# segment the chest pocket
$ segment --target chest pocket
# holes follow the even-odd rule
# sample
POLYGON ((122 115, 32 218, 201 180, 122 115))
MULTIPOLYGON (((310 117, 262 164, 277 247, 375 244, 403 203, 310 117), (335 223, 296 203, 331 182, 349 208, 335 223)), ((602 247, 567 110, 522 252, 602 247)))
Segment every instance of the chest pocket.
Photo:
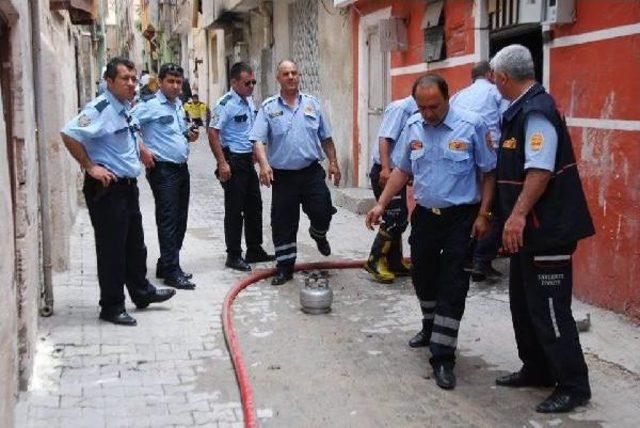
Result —
POLYGON ((162 124, 167 125, 172 124, 174 121, 174 117, 169 115, 167 115, 159 117, 158 122, 162 124))
POLYGON ((312 130, 317 130, 319 127, 319 122, 318 118, 314 115, 304 113, 305 126, 309 129, 312 130))
POLYGON ((468 173, 471 169, 473 165, 470 153, 465 150, 455 150, 445 149, 443 154, 445 170, 449 171, 452 175, 464 175, 468 173))

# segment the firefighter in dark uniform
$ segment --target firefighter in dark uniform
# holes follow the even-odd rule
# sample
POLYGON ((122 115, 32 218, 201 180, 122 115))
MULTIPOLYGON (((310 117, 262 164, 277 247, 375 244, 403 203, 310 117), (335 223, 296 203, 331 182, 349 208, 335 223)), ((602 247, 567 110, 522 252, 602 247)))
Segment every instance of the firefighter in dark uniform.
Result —
POLYGON ((512 102, 504 115, 497 171, 497 192, 498 214, 506 220, 502 237, 504 249, 511 254, 509 291, 512 316, 519 356, 523 363, 521 370, 496 379, 498 385, 512 387, 556 385, 554 392, 535 408, 538 412, 549 413, 566 412, 587 402, 591 396, 588 373, 571 309, 572 289, 572 256, 578 241, 595 233, 580 180, 568 130, 551 97, 534 79, 534 67, 530 51, 521 45, 511 45, 501 50, 491 62, 497 86, 502 95, 512 102))
MULTIPOLYGON (((79 115, 66 124, 61 133, 65 146, 85 171, 83 191, 94 231, 96 244, 98 279, 100 290, 100 319, 120 325, 136 325, 137 321, 126 312, 124 289, 125 284, 131 299, 138 308, 144 308, 150 304, 164 301, 176 294, 174 289, 156 289, 146 278, 146 252, 139 203, 137 179, 141 172, 140 159, 141 153, 136 138, 138 125, 130 116, 131 101, 135 95, 136 76, 134 63, 122 58, 114 58, 109 61, 104 75, 107 87, 104 92, 86 106, 79 115)), ((146 165, 153 159, 143 158, 146 165)))
POLYGON ((335 212, 325 180, 326 173, 320 164, 326 154, 329 160, 328 173, 335 185, 339 184, 341 174, 337 163, 335 147, 331 136, 330 125, 322 111, 320 103, 316 98, 299 91, 300 77, 297 66, 293 61, 284 60, 277 67, 277 79, 281 87, 280 93, 265 100, 258 113, 250 137, 254 144, 254 151, 260 165, 260 181, 267 186, 273 185, 271 219, 272 231, 277 263, 277 272, 272 281, 272 285, 280 285, 291 279, 297 252, 297 234, 301 204, 311 223, 309 231, 322 255, 327 256, 332 252, 326 237, 332 216, 335 212))
POLYGON ((224 189, 225 207, 224 225, 227 254, 226 267, 241 271, 251 271, 250 263, 272 261, 276 257, 266 253, 262 246, 262 203, 259 180, 254 166, 253 155, 253 145, 249 138, 249 134, 255 119, 255 110, 252 95, 256 82, 254 72, 248 64, 240 62, 233 65, 230 71, 230 80, 232 89, 217 101, 208 132, 210 146, 217 162, 216 174, 224 189), (247 249, 244 259, 242 255, 241 238, 243 227, 243 222, 247 249))
POLYGON ((409 342, 412 347, 429 346, 432 356, 430 360, 437 385, 444 389, 454 389, 456 381, 453 371, 459 326, 464 310, 469 284, 469 274, 464 267, 472 236, 480 238, 488 233, 491 214, 489 209, 494 188, 496 155, 487 136, 487 128, 481 117, 475 113, 453 108, 448 105, 448 85, 440 76, 427 74, 418 79, 414 86, 414 97, 421 114, 408 118, 406 135, 401 137, 394 153, 395 168, 377 204, 367 215, 366 223, 369 228, 378 223, 385 208, 392 198, 406 183, 411 173, 414 177, 414 195, 417 203, 411 218, 412 230, 409 241, 411 247, 412 279, 422 312, 422 330, 409 342))

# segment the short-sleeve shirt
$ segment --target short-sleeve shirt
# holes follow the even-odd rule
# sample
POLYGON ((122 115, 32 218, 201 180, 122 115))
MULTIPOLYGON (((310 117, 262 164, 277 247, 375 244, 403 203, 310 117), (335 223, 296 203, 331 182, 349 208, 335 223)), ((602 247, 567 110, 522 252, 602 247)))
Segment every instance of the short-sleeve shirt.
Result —
POLYGON ((243 97, 238 94, 232 89, 217 101, 213 109, 213 114, 209 126, 220 131, 220 137, 223 147, 227 147, 232 153, 251 153, 253 149, 253 145, 249 139, 249 133, 254 123, 256 113, 252 97, 243 97))
POLYGON ((261 141, 266 143, 269 164, 275 169, 298 170, 324 159, 324 155, 321 142, 331 137, 330 125, 322 111, 320 103, 315 97, 299 92, 296 105, 292 107, 288 106, 280 95, 272 96, 264 101, 258 113, 249 138, 253 142, 261 141))
POLYGON ((144 144, 153 154, 156 159, 160 161, 181 164, 187 162, 189 151, 189 144, 185 135, 189 129, 180 98, 176 98, 173 102, 169 101, 161 90, 154 94, 144 97, 133 109, 131 115, 140 123, 144 144))
MULTIPOLYGON (((417 105, 412 95, 405 98, 391 102, 385 109, 380 126, 378 134, 378 139, 385 138, 390 141, 390 158, 392 154, 399 137, 409 117, 418 111, 417 105)), ((379 146, 378 141, 374 146, 372 159, 375 164, 381 164, 379 146)), ((393 162, 391 158, 392 164, 390 167, 394 168, 393 162)))
POLYGON ((534 112, 527 115, 525 122, 525 169, 533 168, 542 169, 553 172, 555 168, 558 137, 556 130, 550 121, 541 113, 534 112))
POLYGON ((482 78, 478 78, 469 86, 459 91, 451 98, 450 105, 453 107, 474 112, 480 115, 484 121, 491 134, 493 144, 496 149, 500 141, 501 129, 501 121, 502 115, 510 103, 501 96, 496 86, 486 79, 482 78))
POLYGON ((128 101, 121 102, 107 88, 102 94, 84 107, 80 114, 69 121, 60 131, 81 143, 85 149, 90 160, 95 164, 101 165, 109 170, 119 178, 134 178, 139 176, 142 170, 139 158, 139 150, 134 129, 137 124, 129 112, 131 106, 128 101))
POLYGON ((206 103, 200 101, 196 103, 194 102, 188 102, 184 104, 184 108, 191 118, 198 119, 203 119, 205 116, 207 111, 207 107, 206 103))
POLYGON ((477 171, 488 172, 496 168, 496 154, 490 141, 486 138, 487 130, 485 123, 479 115, 450 107, 443 121, 435 126, 428 124, 419 114, 412 116, 407 123, 407 138, 401 138, 394 153, 394 161, 398 168, 414 175, 414 196, 418 204, 427 208, 444 208, 457 205, 477 203, 481 198, 481 191, 477 171))

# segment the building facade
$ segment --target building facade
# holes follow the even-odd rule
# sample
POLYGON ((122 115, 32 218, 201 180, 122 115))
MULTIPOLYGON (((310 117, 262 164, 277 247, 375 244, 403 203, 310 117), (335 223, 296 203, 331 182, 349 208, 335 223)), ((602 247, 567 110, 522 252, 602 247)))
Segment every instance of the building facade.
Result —
POLYGON ((350 10, 353 51, 352 61, 354 161, 352 167, 357 185, 366 186, 371 150, 382 109, 388 102, 409 95, 412 81, 425 72, 436 72, 447 79, 452 94, 470 83, 470 71, 474 62, 488 59, 501 48, 512 43, 523 44, 531 49, 536 65, 536 77, 552 94, 566 117, 597 234, 581 243, 576 254, 575 293, 581 298, 636 318, 640 318, 640 254, 638 250, 640 231, 640 179, 635 173, 640 167, 640 153, 636 145, 640 139, 640 103, 636 100, 640 90, 638 45, 640 41, 640 2, 621 0, 586 1, 450 0, 443 1, 335 0, 335 6, 350 10))
POLYGON ((98 1, 70 2, 54 0, 0 0, 0 118, 0 146, 4 152, 0 158, 0 232, 5 240, 0 250, 0 377, 0 426, 13 426, 13 408, 18 390, 26 386, 30 378, 39 314, 49 316, 54 309, 53 293, 50 287, 52 271, 65 269, 68 263, 69 245, 68 239, 77 209, 80 170, 65 150, 59 136, 59 130, 68 119, 77 113, 79 107, 91 99, 95 91, 96 70, 105 60, 97 56, 102 44, 96 19, 97 12, 105 5, 98 1))

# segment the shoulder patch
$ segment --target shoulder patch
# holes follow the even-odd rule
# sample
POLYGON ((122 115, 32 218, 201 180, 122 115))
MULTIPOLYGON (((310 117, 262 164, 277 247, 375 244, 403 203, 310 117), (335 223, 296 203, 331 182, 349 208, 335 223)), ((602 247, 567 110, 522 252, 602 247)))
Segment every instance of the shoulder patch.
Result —
POLYGON ((108 100, 107 99, 103 99, 103 100, 96 104, 94 107, 98 112, 101 112, 110 104, 108 100))
POLYGON ((231 98, 231 94, 228 93, 220 99, 218 103, 220 105, 224 106, 231 98))
POLYGON ((532 150, 535 151, 540 151, 542 148, 544 144, 544 137, 542 133, 541 132, 537 132, 533 134, 532 134, 530 138, 529 144, 532 150))

